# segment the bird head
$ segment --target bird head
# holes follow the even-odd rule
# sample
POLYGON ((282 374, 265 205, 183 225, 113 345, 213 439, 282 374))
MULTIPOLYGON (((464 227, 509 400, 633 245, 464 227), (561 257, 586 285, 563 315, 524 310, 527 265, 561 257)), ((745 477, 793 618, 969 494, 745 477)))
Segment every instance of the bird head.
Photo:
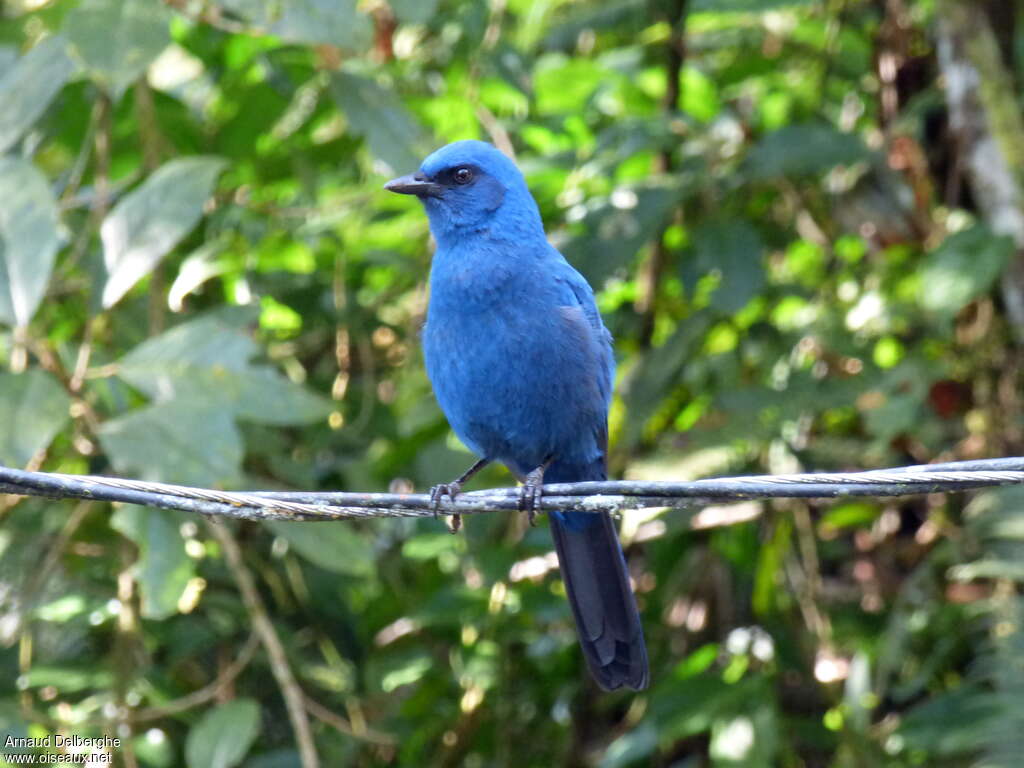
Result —
POLYGON ((491 144, 474 140, 465 140, 449 144, 437 150, 425 159, 416 173, 393 179, 385 184, 385 189, 396 193, 415 195, 424 205, 435 237, 440 243, 449 238, 463 236, 472 231, 491 229, 500 221, 508 235, 529 227, 543 231, 536 205, 519 170, 512 161, 491 144))

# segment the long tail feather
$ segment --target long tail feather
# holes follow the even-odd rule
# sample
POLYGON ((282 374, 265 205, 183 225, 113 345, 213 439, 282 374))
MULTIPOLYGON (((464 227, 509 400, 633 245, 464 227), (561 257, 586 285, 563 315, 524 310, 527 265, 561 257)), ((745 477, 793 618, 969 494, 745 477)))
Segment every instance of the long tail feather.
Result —
MULTIPOLYGON (((551 528, 565 585, 577 626, 580 643, 591 672, 601 687, 613 691, 623 686, 637 690, 646 688, 649 678, 647 654, 638 609, 630 588, 627 568, 612 519, 608 513, 564 512, 551 515, 551 528)), ((593 471, 571 472, 570 468, 554 465, 545 475, 545 482, 565 482, 597 478, 566 475, 594 475, 593 471)))

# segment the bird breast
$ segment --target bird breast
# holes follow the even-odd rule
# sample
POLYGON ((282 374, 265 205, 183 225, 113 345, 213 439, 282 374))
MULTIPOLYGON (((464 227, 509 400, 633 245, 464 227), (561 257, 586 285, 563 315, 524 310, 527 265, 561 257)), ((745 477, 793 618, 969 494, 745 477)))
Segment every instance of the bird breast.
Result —
POLYGON ((423 340, 427 371, 438 400, 456 434, 476 453, 528 471, 542 463, 548 455, 591 454, 598 448, 590 435, 604 426, 605 406, 599 389, 600 361, 592 331, 578 307, 567 307, 556 301, 554 292, 537 285, 517 289, 517 281, 511 279, 500 291, 489 291, 485 302, 456 284, 445 284, 440 292, 434 283, 423 340))

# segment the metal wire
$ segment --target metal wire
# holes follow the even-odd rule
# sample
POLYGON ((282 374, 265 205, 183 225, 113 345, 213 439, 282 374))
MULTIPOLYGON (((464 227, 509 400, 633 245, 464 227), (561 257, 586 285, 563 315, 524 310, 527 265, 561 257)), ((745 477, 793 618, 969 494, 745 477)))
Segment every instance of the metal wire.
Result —
MULTIPOLYGON (((540 511, 573 510, 594 512, 661 507, 685 508, 729 501, 774 498, 837 498, 855 496, 897 496, 966 491, 986 487, 1024 484, 1024 457, 944 463, 850 473, 819 473, 747 476, 699 480, 688 482, 611 481, 545 484, 540 511)), ((239 519, 315 521, 388 517, 427 517, 436 514, 428 494, 257 491, 231 492, 128 479, 27 471, 0 466, 0 493, 55 498, 73 498, 126 503, 239 519)), ((436 512, 446 515, 518 510, 518 490, 511 487, 461 493, 453 503, 447 497, 436 512)))

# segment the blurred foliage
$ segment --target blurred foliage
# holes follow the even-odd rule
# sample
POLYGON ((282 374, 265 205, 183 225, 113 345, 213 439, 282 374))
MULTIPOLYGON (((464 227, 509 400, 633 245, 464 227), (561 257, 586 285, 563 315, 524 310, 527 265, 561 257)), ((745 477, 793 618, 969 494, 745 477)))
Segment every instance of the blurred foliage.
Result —
MULTIPOLYGON (((415 202, 382 192, 381 184, 448 140, 482 137, 517 155, 554 241, 594 285, 620 361, 611 425, 614 476, 687 479, 708 474, 868 468, 936 460, 1023 454, 1020 345, 998 287, 1016 258, 1014 243, 975 199, 944 102, 934 4, 925 0, 491 0, 490 4, 455 0, 8 0, 0 9, 0 463, 49 471, 114 474, 213 487, 421 491, 469 466, 431 396, 418 347, 430 253, 426 219, 415 202)), ((322 765, 809 766, 1017 766, 1024 751, 1023 493, 1012 489, 944 498, 761 503, 624 517, 623 534, 652 654, 652 688, 640 694, 599 695, 583 667, 547 532, 511 515, 476 516, 456 538, 432 521, 243 524, 215 530, 200 518, 154 509, 0 497, 0 735, 120 736, 114 762, 128 766, 299 766, 303 717, 322 765)), ((1019 3, 987 3, 993 28, 1014 104, 1024 75, 1024 14, 1019 3)), ((481 483, 511 482, 497 467, 481 483)))

